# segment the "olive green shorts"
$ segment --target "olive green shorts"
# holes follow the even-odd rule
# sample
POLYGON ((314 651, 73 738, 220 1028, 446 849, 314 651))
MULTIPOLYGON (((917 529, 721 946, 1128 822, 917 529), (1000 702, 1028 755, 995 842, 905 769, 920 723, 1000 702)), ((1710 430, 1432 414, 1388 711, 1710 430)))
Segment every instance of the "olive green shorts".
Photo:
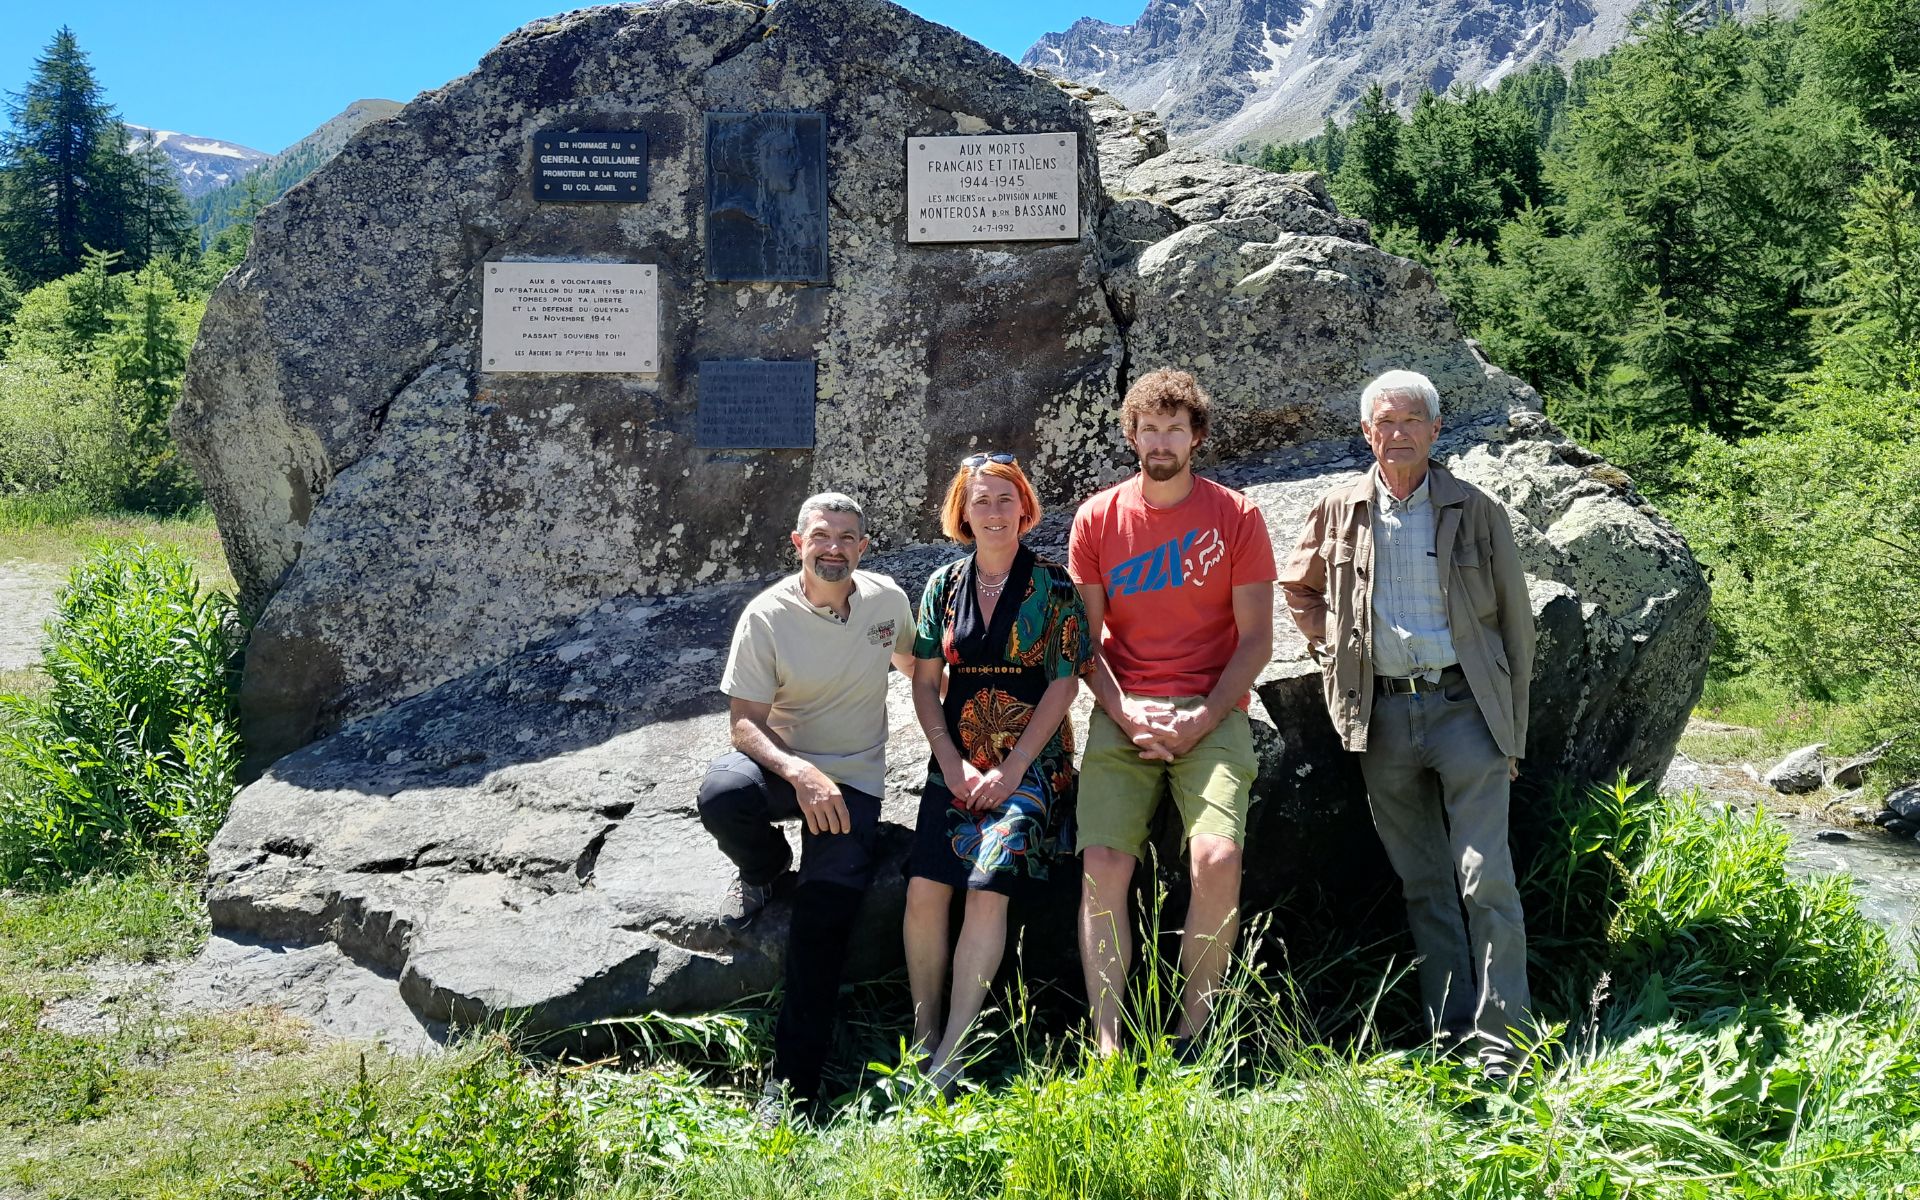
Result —
MULTIPOLYGON (((1078 788, 1078 850, 1098 845, 1141 858, 1165 779, 1181 815, 1187 840, 1198 834, 1214 834, 1243 845, 1251 790, 1258 766, 1247 713, 1236 708, 1190 751, 1173 762, 1142 760, 1137 749, 1104 712, 1096 708, 1091 717, 1078 788)), ((1201 698, 1168 698, 1177 708, 1197 705, 1201 698)))

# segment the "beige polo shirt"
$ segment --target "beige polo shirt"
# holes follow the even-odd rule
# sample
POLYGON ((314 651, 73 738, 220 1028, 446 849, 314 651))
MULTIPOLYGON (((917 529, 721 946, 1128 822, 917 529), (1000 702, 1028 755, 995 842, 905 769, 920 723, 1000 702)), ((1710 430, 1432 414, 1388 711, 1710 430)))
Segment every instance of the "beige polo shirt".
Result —
POLYGON ((843 786, 880 796, 884 787, 887 728, 887 673, 892 653, 910 653, 915 631, 911 605, 903 590, 887 576, 856 570, 848 620, 842 623, 830 609, 815 607, 804 596, 796 573, 755 596, 737 622, 720 688, 729 697, 771 704, 769 726, 789 748, 843 786))

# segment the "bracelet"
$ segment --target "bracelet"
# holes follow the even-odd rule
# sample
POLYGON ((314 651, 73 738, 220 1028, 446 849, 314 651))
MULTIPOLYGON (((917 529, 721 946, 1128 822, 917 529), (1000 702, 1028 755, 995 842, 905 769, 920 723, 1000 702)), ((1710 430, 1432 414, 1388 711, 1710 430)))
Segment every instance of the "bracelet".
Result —
POLYGON ((950 737, 950 736, 944 724, 937 727, 933 732, 929 733, 923 730, 923 734, 930 743, 940 737, 950 737))

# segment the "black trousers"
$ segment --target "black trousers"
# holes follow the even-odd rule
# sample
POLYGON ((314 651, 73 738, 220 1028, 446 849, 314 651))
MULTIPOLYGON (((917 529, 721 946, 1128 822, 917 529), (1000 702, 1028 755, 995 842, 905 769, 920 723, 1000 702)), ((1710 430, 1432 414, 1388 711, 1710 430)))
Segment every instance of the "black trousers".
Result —
MULTIPOLYGON (((792 900, 783 1003, 775 1027, 772 1078, 786 1082, 797 1099, 816 1100, 831 1040, 838 994, 857 911, 873 878, 881 802, 879 797, 843 786, 841 790, 850 817, 851 833, 818 834, 803 830, 799 883, 792 900)), ((776 879, 789 865, 792 852, 775 822, 801 817, 792 785, 737 750, 713 761, 699 791, 698 810, 703 823, 749 884, 764 885, 776 879)))

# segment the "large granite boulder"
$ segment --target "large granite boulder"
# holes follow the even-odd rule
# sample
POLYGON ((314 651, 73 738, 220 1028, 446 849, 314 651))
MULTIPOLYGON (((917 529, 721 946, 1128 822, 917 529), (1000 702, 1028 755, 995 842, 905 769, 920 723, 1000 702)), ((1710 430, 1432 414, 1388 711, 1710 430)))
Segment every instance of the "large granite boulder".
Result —
MULTIPOLYGON (((242 794, 211 852, 213 925, 228 934, 297 944, 328 940, 397 979, 402 996, 426 1019, 469 1023, 510 1012, 536 1032, 640 1008, 709 1009, 774 986, 786 924, 782 907, 740 935, 720 924, 732 871, 698 823, 693 802, 704 767, 727 743, 718 675, 731 623, 757 584, 736 584, 610 601, 528 651, 361 721, 282 760, 242 794)), ((1474 426, 1441 446, 1450 467, 1511 504, 1542 636, 1527 771, 1532 778, 1604 775, 1623 767, 1639 778, 1660 778, 1697 694, 1708 644, 1705 585, 1676 533, 1641 506, 1612 470, 1525 418, 1474 426)), ((1283 615, 1276 619, 1276 658, 1256 690, 1255 729, 1263 763, 1249 835, 1245 897, 1250 910, 1266 909, 1303 884, 1342 890, 1387 886, 1354 759, 1335 742, 1304 644, 1283 615)), ((928 756, 901 678, 891 688, 885 866, 864 910, 854 971, 876 973, 899 963, 900 872, 928 756)), ((1289 546, 1318 495, 1363 470, 1364 447, 1330 442, 1222 473, 1259 504, 1277 546, 1289 546)), ((1074 878, 1064 872, 1047 898, 1026 907, 1028 971, 1072 980, 1074 878)), ((885 554, 870 562, 914 592, 953 551, 937 545, 885 554)), ((1064 519, 1052 517, 1033 540, 1042 553, 1064 554, 1064 519)))
POLYGON ((758 576, 780 565, 789 513, 805 495, 831 486, 862 492, 883 543, 926 539, 949 466, 976 442, 1019 451, 1060 501, 1112 474, 1120 443, 1099 415, 1115 390, 1122 344, 1098 281, 1097 230, 1104 203, 1089 112, 1058 88, 967 39, 878 0, 786 0, 774 10, 736 0, 672 0, 591 9, 532 24, 509 37, 473 72, 362 131, 336 158, 260 218, 248 260, 214 295, 195 350, 175 430, 206 484, 246 600, 261 606, 244 683, 245 731, 257 765, 349 720, 494 661, 613 596, 758 576), (704 113, 774 109, 826 116, 830 286, 707 283, 704 277, 704 113), (661 288, 662 369, 656 376, 503 374, 478 369, 481 264, 546 258, 656 264, 661 288), (910 246, 905 242, 905 136, 1042 128, 1081 136, 1079 241, 910 246), (695 365, 704 359, 814 358, 819 376, 815 450, 716 453, 694 447, 695 365), (651 143, 648 199, 638 204, 541 204, 530 186, 533 133, 569 123, 645 130, 651 143))
MULTIPOLYGON (((253 252, 211 303, 177 428, 202 469, 248 597, 265 606, 249 654, 243 704, 262 777, 242 792, 212 851, 210 905, 217 930, 277 942, 330 942, 390 976, 423 1017, 467 1021, 512 1011, 540 1030, 626 1010, 716 1006, 774 983, 785 926, 779 906, 741 936, 719 924, 731 873, 692 811, 702 769, 727 744, 718 677, 734 615, 783 560, 784 530, 804 493, 840 485, 868 499, 882 547, 871 562, 914 593, 954 548, 930 542, 938 491, 965 446, 1017 449, 1055 509, 1033 540, 1059 557, 1072 501, 1125 468, 1113 414, 1130 379, 1163 363, 1192 367, 1221 401, 1210 468, 1256 500, 1283 555, 1315 498, 1366 467, 1353 400, 1365 379, 1391 365, 1433 374, 1448 402, 1441 457, 1511 508, 1541 630, 1528 773, 1660 777, 1700 687, 1708 645, 1707 588, 1684 544, 1623 476, 1552 429, 1531 391, 1476 356, 1423 269, 1375 248, 1311 175, 1269 175, 1167 149, 1161 126, 1095 90, 1047 81, 880 0, 672 1, 555 17, 514 34, 476 71, 378 126, 261 220, 253 252), (725 108, 806 109, 829 114, 832 282, 826 287, 705 283, 700 258, 699 114, 725 108), (513 256, 657 263, 672 360, 659 376, 492 376, 475 372, 476 267, 513 256), (909 247, 901 230, 902 137, 982 129, 1079 131, 1083 236, 1073 242, 909 247), (687 365, 708 356, 815 357, 822 367, 815 450, 710 453, 693 448, 687 365), (527 201, 527 134, 570 113, 639 124, 655 136, 652 199, 638 206, 543 208, 527 201)), ((1262 909, 1299 886, 1382 886, 1356 767, 1335 743, 1304 648, 1281 611, 1254 712, 1262 765, 1249 837, 1247 904, 1262 909)), ((898 963, 899 870, 927 753, 896 678, 886 820, 890 859, 865 913, 861 970, 898 963)), ((1050 899, 1027 908, 1029 961, 1070 978, 1072 874, 1064 871, 1050 899)))

